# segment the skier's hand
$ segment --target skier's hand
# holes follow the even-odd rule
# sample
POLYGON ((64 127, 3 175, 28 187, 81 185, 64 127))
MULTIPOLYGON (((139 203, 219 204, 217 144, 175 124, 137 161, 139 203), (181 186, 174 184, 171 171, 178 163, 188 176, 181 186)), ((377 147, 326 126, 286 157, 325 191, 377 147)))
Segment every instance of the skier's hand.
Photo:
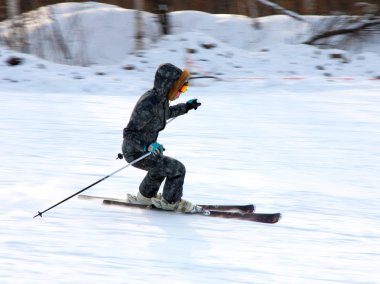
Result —
POLYGON ((196 109, 195 110, 200 106, 201 106, 201 103, 196 100, 198 99, 192 99, 186 102, 186 111, 188 111, 192 109, 196 109))
POLYGON ((155 156, 158 155, 162 154, 165 149, 160 143, 155 142, 151 144, 147 147, 144 148, 145 152, 149 152, 155 156))

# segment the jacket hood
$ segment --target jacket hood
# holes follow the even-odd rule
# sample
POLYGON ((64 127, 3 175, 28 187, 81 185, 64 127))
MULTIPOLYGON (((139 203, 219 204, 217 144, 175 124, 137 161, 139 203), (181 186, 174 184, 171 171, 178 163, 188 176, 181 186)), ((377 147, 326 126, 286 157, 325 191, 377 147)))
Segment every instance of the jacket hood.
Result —
POLYGON ((173 93, 177 91, 188 79, 190 75, 186 69, 182 70, 170 63, 166 63, 159 66, 155 74, 154 87, 157 90, 160 100, 169 99, 173 98, 173 93))

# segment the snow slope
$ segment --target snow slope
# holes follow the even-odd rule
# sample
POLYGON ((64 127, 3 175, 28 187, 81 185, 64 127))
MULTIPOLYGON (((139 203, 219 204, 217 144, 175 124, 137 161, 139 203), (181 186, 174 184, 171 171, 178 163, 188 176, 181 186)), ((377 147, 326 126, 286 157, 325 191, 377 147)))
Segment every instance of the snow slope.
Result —
MULTIPOLYGON (((337 50, 319 50, 297 44, 278 44, 266 50, 246 50, 236 30, 241 23, 236 16, 209 16, 199 12, 208 26, 215 21, 227 21, 222 30, 235 35, 235 45, 225 43, 216 35, 207 34, 199 21, 195 30, 162 38, 141 54, 128 56, 112 64, 83 67, 62 65, 0 48, 0 133, 1 137, 0 158, 1 185, 0 222, 0 283, 335 283, 380 283, 377 267, 380 260, 379 238, 380 130, 380 82, 373 79, 378 76, 379 56, 373 53, 351 54, 337 50), (177 158, 186 165, 185 198, 198 203, 255 203, 258 212, 283 212, 283 220, 274 225, 103 206, 99 203, 73 199, 46 213, 43 218, 31 218, 37 213, 121 167, 126 163, 115 159, 121 144, 121 133, 139 96, 151 86, 155 70, 159 64, 168 61, 183 67, 186 61, 194 74, 218 76, 224 80, 197 79, 179 101, 197 98, 203 103, 199 109, 175 120, 160 135, 159 140, 166 148, 165 154, 177 158), (11 55, 24 58, 23 65, 8 66, 5 62, 11 55), (330 54, 343 53, 349 60, 331 58, 330 54), (196 53, 186 54, 184 48, 197 49, 196 53), (211 49, 202 48, 204 43, 217 45, 211 49)), ((88 194, 120 197, 136 192, 144 173, 134 168, 127 169, 88 190, 88 194)), ((190 23, 196 12, 180 16, 181 21, 190 23)), ((121 31, 109 29, 109 38, 118 37, 121 31)), ((87 10, 86 17, 97 20, 97 14, 87 10)), ((275 28, 277 17, 265 19, 275 28)), ((113 9, 109 18, 116 18, 113 9)))

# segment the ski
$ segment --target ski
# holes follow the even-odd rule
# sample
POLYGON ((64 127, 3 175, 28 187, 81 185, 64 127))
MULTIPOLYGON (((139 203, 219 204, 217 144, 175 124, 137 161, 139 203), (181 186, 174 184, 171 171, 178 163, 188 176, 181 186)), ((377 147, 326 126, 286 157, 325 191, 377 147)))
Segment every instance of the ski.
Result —
MULTIPOLYGON (((235 219, 265 223, 277 223, 281 217, 281 213, 247 213, 230 211, 210 210, 206 210, 203 212, 193 214, 195 214, 210 217, 228 218, 235 219)), ((153 206, 149 206, 140 204, 134 204, 123 201, 120 201, 108 199, 104 199, 102 204, 111 205, 124 206, 124 207, 145 209, 154 210, 164 211, 164 210, 157 208, 153 206)), ((175 212, 169 211, 164 212, 170 212, 174 213, 175 212)))
MULTIPOLYGON (((254 212, 255 208, 253 204, 239 205, 217 205, 205 204, 201 204, 197 206, 199 206, 206 210, 225 211, 229 211, 245 213, 250 213, 254 212)), ((97 196, 85 195, 78 195, 79 200, 80 199, 91 200, 107 200, 121 202, 127 203, 125 199, 112 198, 106 197, 97 196)))

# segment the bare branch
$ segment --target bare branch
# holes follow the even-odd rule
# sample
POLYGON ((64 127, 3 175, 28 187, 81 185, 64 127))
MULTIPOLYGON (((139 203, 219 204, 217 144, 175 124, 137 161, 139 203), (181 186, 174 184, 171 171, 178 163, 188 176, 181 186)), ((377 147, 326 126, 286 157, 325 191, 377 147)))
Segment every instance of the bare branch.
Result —
POLYGON ((353 33, 360 31, 373 26, 380 25, 380 19, 372 21, 363 21, 352 27, 347 28, 343 28, 335 30, 327 31, 321 33, 314 36, 310 39, 302 43, 311 45, 316 43, 318 40, 331 37, 334 36, 353 33))
POLYGON ((287 15, 299 21, 305 22, 305 19, 300 15, 277 4, 267 0, 256 0, 259 2, 264 5, 269 7, 279 12, 280 13, 287 15))

